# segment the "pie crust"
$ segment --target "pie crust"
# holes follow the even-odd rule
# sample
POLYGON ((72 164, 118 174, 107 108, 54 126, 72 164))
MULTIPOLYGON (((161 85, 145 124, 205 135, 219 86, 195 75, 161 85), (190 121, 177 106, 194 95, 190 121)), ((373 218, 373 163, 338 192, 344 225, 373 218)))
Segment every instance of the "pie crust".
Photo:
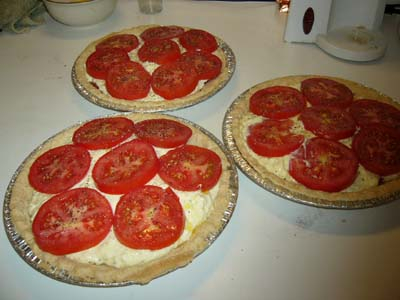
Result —
MULTIPOLYGON (((85 63, 90 54, 94 52, 97 44, 106 39, 114 35, 121 34, 135 34, 139 40, 139 46, 133 51, 137 51, 143 43, 139 35, 148 28, 159 26, 160 25, 144 25, 127 29, 112 33, 90 43, 77 58, 72 69, 72 81, 76 89, 84 98, 97 105, 107 108, 119 111, 146 112, 156 112, 174 110, 194 105, 211 97, 225 86, 232 76, 235 68, 235 57, 230 47, 220 38, 216 37, 219 47, 213 54, 217 56, 221 59, 222 63, 221 71, 220 75, 213 79, 205 82, 201 88, 184 97, 171 100, 164 100, 158 101, 150 100, 150 97, 132 101, 115 98, 103 92, 90 82, 87 76, 85 63)), ((191 29, 187 27, 182 27, 186 30, 191 29)))
POLYGON ((320 207, 349 209, 369 207, 385 203, 394 200, 400 196, 400 176, 396 175, 392 176, 391 180, 380 185, 364 189, 359 191, 347 192, 343 191, 334 193, 312 190, 292 180, 286 180, 282 177, 270 172, 266 168, 260 161, 261 156, 258 157, 247 145, 246 139, 247 135, 243 128, 243 123, 252 118, 257 117, 249 111, 249 100, 252 94, 261 89, 272 86, 289 86, 300 89, 300 82, 308 78, 317 77, 322 77, 334 80, 343 83, 352 90, 355 100, 363 98, 373 99, 390 104, 400 110, 400 104, 389 97, 373 89, 352 81, 340 78, 326 76, 310 75, 301 75, 297 76, 290 76, 278 78, 266 81, 256 85, 241 94, 232 104, 225 115, 223 133, 224 141, 228 149, 232 154, 236 162, 243 172, 259 185, 272 192, 287 199, 302 203, 320 207))
POLYGON ((190 238, 163 256, 155 260, 126 267, 120 268, 103 265, 80 263, 65 256, 56 256, 42 251, 35 242, 31 228, 32 224, 28 210, 34 191, 27 180, 30 167, 36 158, 49 149, 71 142, 72 133, 82 124, 77 124, 50 138, 31 153, 21 165, 15 174, 7 190, 4 207, 4 221, 9 239, 15 249, 24 260, 37 270, 54 279, 73 284, 87 286, 119 286, 133 284, 145 284, 153 279, 190 263, 195 257, 201 253, 217 238, 228 222, 236 204, 238 186, 236 169, 233 161, 222 144, 208 132, 199 126, 183 119, 166 115, 150 114, 135 114, 131 113, 118 115, 132 119, 135 122, 151 118, 169 118, 180 122, 192 128, 193 134, 188 143, 201 146, 215 151, 221 157, 223 170, 219 183, 219 189, 207 219, 195 228, 190 238))

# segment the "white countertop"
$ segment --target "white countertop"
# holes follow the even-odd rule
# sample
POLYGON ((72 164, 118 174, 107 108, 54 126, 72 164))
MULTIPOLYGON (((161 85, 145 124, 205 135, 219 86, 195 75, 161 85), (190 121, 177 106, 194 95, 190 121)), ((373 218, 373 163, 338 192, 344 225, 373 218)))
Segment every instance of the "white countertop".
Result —
MULTIPOLYGON (((97 299, 272 299, 276 300, 349 299, 400 299, 400 201, 369 209, 347 211, 315 208, 284 200, 261 188, 239 171, 240 188, 236 209, 230 222, 217 240, 189 265, 155 280, 144 286, 133 285, 119 288, 89 288, 70 285, 48 278, 32 268, 21 259, 10 245, 4 230, 0 230, 0 298, 5 300, 22 299, 97 299)), ((172 24, 204 29, 222 38, 233 50, 237 59, 236 71, 227 86, 211 98, 197 105, 168 113, 194 121, 221 139, 223 117, 230 104, 238 95, 255 84, 277 77, 300 74, 316 74, 336 76, 360 82, 400 101, 400 41, 395 29, 400 19, 395 16, 384 16, 383 32, 390 43, 384 58, 366 63, 353 63, 331 57, 312 44, 292 44, 283 42, 286 16, 278 11, 275 3, 261 2, 216 2, 165 0, 163 13, 155 15, 139 14, 137 2, 133 0, 119 0, 116 10, 105 22, 86 28, 73 28, 57 23, 46 15, 46 23, 24 34, 0 33, 0 160, 0 198, 3 199, 8 183, 19 165, 27 155, 47 138, 78 122, 114 112, 97 106, 83 99, 71 85, 71 69, 75 59, 89 42, 113 31, 148 23, 167 25, 172 24)))

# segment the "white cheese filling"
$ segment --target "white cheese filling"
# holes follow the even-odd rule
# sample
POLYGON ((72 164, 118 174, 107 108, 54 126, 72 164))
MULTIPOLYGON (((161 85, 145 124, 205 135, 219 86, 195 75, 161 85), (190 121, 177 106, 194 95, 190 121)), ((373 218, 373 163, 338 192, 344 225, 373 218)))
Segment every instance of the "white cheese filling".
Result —
MULTIPOLYGON (((158 250, 140 250, 132 249, 121 244, 117 239, 112 229, 104 240, 96 246, 83 251, 67 255, 67 257, 78 262, 94 264, 103 264, 120 268, 128 266, 132 266, 159 258, 189 239, 193 233, 194 229, 206 220, 212 208, 214 200, 219 191, 219 183, 213 188, 206 192, 199 191, 189 192, 174 190, 180 200, 185 216, 185 225, 183 233, 175 243, 165 248, 158 250)), ((93 179, 91 175, 93 167, 97 160, 109 150, 90 151, 92 159, 90 168, 87 175, 80 183, 76 184, 73 188, 82 187, 97 189, 93 179)), ((52 196, 35 191, 29 209, 29 214, 32 221, 41 205, 52 196)), ((114 211, 119 199, 122 195, 112 195, 100 192, 108 199, 114 211)), ((168 187, 157 174, 147 185, 155 185, 164 188, 168 187)), ((172 149, 165 149, 154 147, 158 157, 172 149)))

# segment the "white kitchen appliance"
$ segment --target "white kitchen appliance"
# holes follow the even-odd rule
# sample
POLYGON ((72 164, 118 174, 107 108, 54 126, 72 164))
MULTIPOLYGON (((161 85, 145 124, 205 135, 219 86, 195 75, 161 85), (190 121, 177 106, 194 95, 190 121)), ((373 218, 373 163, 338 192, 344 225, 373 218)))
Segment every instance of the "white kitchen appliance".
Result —
POLYGON ((326 52, 332 55, 343 59, 355 61, 369 61, 377 59, 384 55, 387 43, 385 38, 380 31, 380 27, 382 22, 386 4, 395 2, 400 3, 400 1, 384 0, 291 0, 285 33, 284 40, 288 42, 301 42, 314 43, 326 52))

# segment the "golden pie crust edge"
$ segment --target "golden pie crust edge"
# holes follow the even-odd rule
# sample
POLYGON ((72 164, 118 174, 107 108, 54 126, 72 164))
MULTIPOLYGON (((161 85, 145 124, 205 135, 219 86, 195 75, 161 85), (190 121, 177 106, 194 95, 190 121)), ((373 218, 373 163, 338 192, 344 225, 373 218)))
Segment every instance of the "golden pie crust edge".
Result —
POLYGON ((194 230, 190 238, 159 259, 152 261, 128 267, 119 268, 103 265, 95 265, 80 263, 63 256, 56 256, 42 251, 35 242, 31 227, 32 223, 28 214, 29 203, 34 191, 27 180, 30 167, 36 158, 48 150, 66 143, 80 124, 74 126, 65 130, 46 141, 25 160, 15 179, 10 196, 10 214, 12 223, 18 233, 29 246, 33 252, 41 261, 37 266, 38 270, 55 279, 78 285, 109 286, 116 286, 132 284, 145 284, 153 279, 189 264, 195 257, 203 252, 221 232, 228 221, 226 213, 233 213, 237 196, 237 175, 231 159, 226 156, 226 152, 202 130, 181 119, 166 115, 148 114, 124 114, 120 115, 131 119, 135 122, 151 118, 167 118, 181 122, 193 129, 193 139, 189 140, 189 144, 195 144, 215 151, 221 158, 223 171, 219 183, 219 190, 214 200, 213 206, 207 219, 194 230))
POLYGON ((331 79, 343 83, 351 89, 354 95, 354 100, 365 98, 374 99, 392 105, 400 110, 400 104, 389 97, 373 89, 356 82, 341 78, 329 76, 315 75, 293 75, 274 79, 263 82, 256 85, 246 91, 240 96, 240 100, 235 102, 233 108, 230 112, 231 128, 233 140, 245 164, 254 170, 260 182, 269 189, 290 199, 307 204, 336 208, 356 208, 373 206, 393 200, 392 194, 400 192, 400 178, 394 180, 375 187, 356 192, 339 192, 331 193, 309 189, 298 183, 285 180, 270 172, 252 156, 246 142, 246 139, 240 129, 241 120, 250 114, 249 109, 249 99, 257 90, 272 86, 289 86, 296 85, 308 78, 318 77, 331 79))
MULTIPOLYGON (((221 48, 224 43, 220 38, 214 35, 220 47, 212 53, 220 58, 222 62, 221 73, 215 78, 206 82, 202 88, 184 97, 171 100, 157 101, 146 100, 146 98, 142 99, 129 101, 130 100, 119 99, 103 93, 90 82, 86 75, 86 60, 95 50, 96 45, 102 41, 112 36, 119 34, 135 34, 140 41, 140 35, 145 29, 161 26, 153 24, 151 25, 143 25, 126 29, 116 32, 111 33, 92 42, 85 48, 75 61, 72 76, 73 82, 78 91, 88 100, 98 105, 119 111, 154 112, 173 110, 182 108, 193 105, 206 99, 211 96, 228 82, 233 72, 229 66, 229 59, 221 48)), ((192 29, 191 28, 180 26, 186 30, 192 29)))

